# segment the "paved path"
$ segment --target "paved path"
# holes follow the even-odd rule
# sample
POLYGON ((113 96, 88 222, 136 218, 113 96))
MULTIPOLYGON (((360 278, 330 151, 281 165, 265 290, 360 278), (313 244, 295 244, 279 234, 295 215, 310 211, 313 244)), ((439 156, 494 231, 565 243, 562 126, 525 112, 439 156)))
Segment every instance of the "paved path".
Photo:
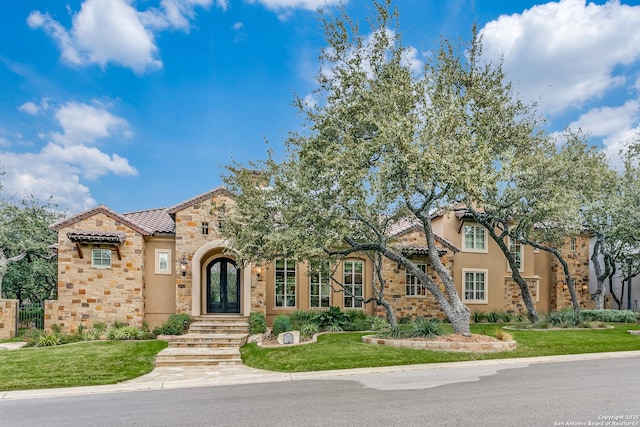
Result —
POLYGON ((488 376, 497 369, 506 369, 534 364, 566 361, 640 357, 640 351, 600 353, 525 358, 443 363, 323 371, 294 373, 281 373, 256 369, 242 365, 174 368, 157 368, 148 374, 123 383, 111 385, 50 389, 0 392, 0 400, 41 398, 150 390, 154 390, 259 383, 309 380, 314 379, 351 379, 364 382, 367 387, 376 388, 376 381, 369 378, 367 384, 363 376, 367 374, 380 374, 398 372, 433 371, 435 376, 434 387, 440 384, 456 382, 465 376, 463 368, 483 367, 488 376))

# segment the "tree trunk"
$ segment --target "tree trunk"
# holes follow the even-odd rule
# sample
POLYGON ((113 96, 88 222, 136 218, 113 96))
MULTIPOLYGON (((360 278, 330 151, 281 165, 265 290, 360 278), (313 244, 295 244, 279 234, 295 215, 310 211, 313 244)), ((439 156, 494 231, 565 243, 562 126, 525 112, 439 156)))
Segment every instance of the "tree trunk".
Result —
POLYGON ((605 285, 604 280, 610 276, 610 270, 604 248, 604 235, 601 229, 596 232, 596 240, 594 246, 593 252, 591 256, 591 260, 594 266, 594 270, 596 275, 597 287, 595 292, 592 297, 594 301, 596 310, 602 310, 604 307, 604 289, 605 285), (598 256, 602 254, 604 257, 605 268, 603 269, 598 256))
POLYGON ((624 296, 624 282, 623 280, 623 285, 621 290, 621 294, 620 298, 617 297, 614 291, 613 280, 616 270, 615 263, 612 267, 612 270, 610 276, 609 274, 608 281, 610 294, 616 303, 619 311, 621 309, 622 301, 622 300, 624 296))

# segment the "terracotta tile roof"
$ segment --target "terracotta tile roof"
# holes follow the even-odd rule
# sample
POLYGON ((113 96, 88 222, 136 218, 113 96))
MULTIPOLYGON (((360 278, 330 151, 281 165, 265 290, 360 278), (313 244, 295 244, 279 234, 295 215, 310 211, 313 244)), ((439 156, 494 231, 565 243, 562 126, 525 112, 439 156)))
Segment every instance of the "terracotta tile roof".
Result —
POLYGON ((127 226, 143 235, 151 235, 152 231, 139 224, 133 222, 126 218, 126 217, 115 212, 103 205, 99 205, 98 207, 88 210, 56 222, 49 227, 57 231, 63 228, 74 224, 88 218, 101 213, 127 226))
POLYGON ((168 212, 169 208, 160 208, 156 209, 152 209, 127 213, 123 213, 122 216, 126 218, 130 221, 152 232, 153 235, 173 235, 175 232, 175 223, 168 212))
POLYGON ((126 237, 126 233, 122 232, 111 232, 92 230, 77 230, 67 233, 67 237, 73 242, 99 242, 120 243, 124 243, 126 237))

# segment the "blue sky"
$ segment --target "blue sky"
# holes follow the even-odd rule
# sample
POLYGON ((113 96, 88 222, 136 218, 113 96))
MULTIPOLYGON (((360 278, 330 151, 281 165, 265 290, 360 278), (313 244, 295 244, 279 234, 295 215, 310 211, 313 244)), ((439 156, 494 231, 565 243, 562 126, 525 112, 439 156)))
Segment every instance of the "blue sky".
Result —
MULTIPOLYGON (((314 89, 320 51, 325 45, 316 9, 321 4, 333 10, 336 0, 22 0, 2 3, 0 33, 0 161, 3 198, 31 194, 46 201, 51 195, 60 208, 71 214, 103 204, 119 212, 170 206, 220 185, 225 163, 264 158, 268 146, 280 153, 288 133, 301 127, 302 119, 292 105, 294 94, 304 97, 314 89)), ((486 54, 493 59, 503 56, 505 69, 522 98, 538 102, 550 133, 568 127, 580 128, 615 161, 619 149, 640 131, 640 0, 600 1, 563 0, 558 2, 474 0, 397 0, 403 44, 415 49, 414 61, 420 65, 436 47, 440 36, 468 39, 473 21, 482 29, 486 54)), ((349 14, 364 23, 372 8, 370 0, 351 0, 345 3, 349 14)))

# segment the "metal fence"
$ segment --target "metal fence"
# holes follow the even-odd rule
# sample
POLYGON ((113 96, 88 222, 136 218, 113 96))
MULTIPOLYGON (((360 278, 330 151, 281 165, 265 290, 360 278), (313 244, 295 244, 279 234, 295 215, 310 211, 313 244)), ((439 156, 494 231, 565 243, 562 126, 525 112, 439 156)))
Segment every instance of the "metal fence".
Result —
POLYGON ((23 329, 44 329, 44 307, 42 303, 24 303, 19 306, 18 311, 18 330, 23 329))

